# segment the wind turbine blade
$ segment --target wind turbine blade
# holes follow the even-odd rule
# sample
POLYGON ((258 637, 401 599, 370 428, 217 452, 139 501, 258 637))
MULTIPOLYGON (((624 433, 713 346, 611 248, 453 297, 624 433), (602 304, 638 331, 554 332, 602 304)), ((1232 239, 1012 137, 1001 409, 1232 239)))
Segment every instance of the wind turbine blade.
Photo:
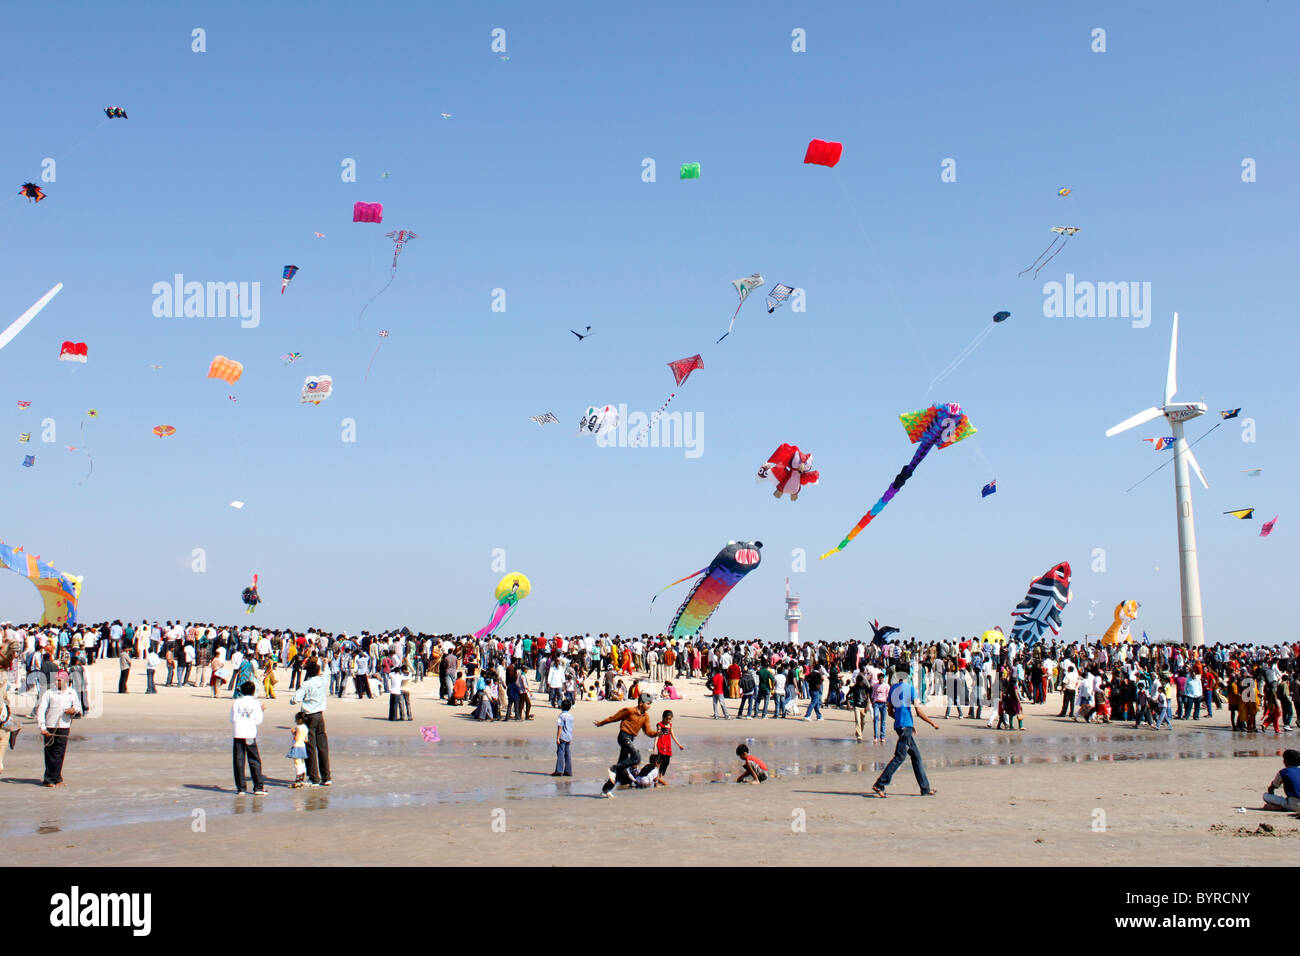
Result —
POLYGON ((1116 434, 1146 423, 1162 416, 1163 412, 1160 408, 1152 407, 1129 418, 1106 431, 1106 437, 1111 437, 1116 434))
POLYGON ((63 287, 63 283, 58 283, 30 308, 0 333, 0 349, 5 346, 22 331, 63 287))
POLYGON ((1174 319, 1170 354, 1164 398, 1164 404, 1167 405, 1171 403, 1177 388, 1176 367, 1176 359, 1178 335, 1178 314, 1174 313, 1174 319))
POLYGON ((1206 490, 1209 489, 1208 483, 1194 455, 1188 447, 1183 452, 1186 456, 1190 466, 1197 476, 1206 490))

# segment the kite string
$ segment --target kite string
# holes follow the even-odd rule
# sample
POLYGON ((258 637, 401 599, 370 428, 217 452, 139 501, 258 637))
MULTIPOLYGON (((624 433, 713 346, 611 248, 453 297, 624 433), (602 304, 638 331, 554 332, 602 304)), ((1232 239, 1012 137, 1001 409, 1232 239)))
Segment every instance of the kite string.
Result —
POLYGON ((959 353, 957 357, 932 380, 927 390, 927 394, 941 381, 954 371, 978 348, 995 327, 995 323, 990 323, 976 335, 974 339, 959 353))
MULTIPOLYGON (((1171 457, 1139 481, 1124 491, 1126 493, 1134 489, 1160 471, 1174 460, 1174 456, 1171 457)), ((1221 420, 1210 429, 1187 446, 1189 450, 1223 424, 1221 420)))
POLYGON ((383 339, 381 338, 369 360, 365 374, 363 377, 363 385, 368 378, 368 375, 374 360, 383 344, 383 339))
POLYGON ((395 269, 391 273, 388 281, 363 307, 358 318, 358 330, 362 330, 362 320, 364 313, 368 308, 391 284, 395 277, 395 269))

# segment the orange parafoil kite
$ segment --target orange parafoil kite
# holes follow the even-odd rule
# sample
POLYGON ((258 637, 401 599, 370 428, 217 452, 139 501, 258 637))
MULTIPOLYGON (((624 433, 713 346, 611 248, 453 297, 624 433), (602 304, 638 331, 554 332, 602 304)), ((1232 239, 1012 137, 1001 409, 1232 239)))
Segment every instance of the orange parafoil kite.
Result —
POLYGON ((152 428, 153 433, 160 438, 172 436, 176 431, 175 427, 168 425, 159 425, 152 428))
POLYGON ((233 384, 242 376, 243 368, 242 364, 219 354, 212 360, 207 374, 207 378, 220 378, 233 384))

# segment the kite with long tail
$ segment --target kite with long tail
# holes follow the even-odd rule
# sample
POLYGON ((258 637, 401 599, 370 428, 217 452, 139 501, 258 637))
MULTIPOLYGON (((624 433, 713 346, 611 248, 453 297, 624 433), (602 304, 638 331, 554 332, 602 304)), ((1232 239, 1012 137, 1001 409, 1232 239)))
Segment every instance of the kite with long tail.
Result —
MULTIPOLYGON (((703 368, 702 356, 696 355, 666 363, 674 375, 676 386, 681 387, 693 371, 703 368)), ((632 438, 631 445, 637 447, 648 440, 648 432, 654 428, 658 419, 675 397, 675 390, 668 397, 651 416, 647 424, 640 429, 632 438)))
POLYGON ((732 280, 732 284, 738 293, 739 299, 736 311, 733 315, 727 331, 717 340, 718 344, 724 339, 729 336, 734 326, 735 319, 749 294, 757 288, 761 288, 765 283, 763 276, 757 272, 748 277, 732 280))
POLYGON ((398 258, 406 242, 418 238, 417 234, 409 230, 396 230, 386 234, 386 237, 394 240, 395 245, 389 280, 365 305, 359 314, 358 321, 358 329, 361 329, 362 318, 369 305, 385 292, 395 278, 398 258))
POLYGON ((1071 237, 1080 231, 1079 227, 1072 227, 1054 226, 1051 231, 1056 234, 1048 247, 1025 269, 1020 271, 1017 275, 1022 275, 1031 269, 1035 269, 1034 278, 1065 246, 1071 237), (1048 252, 1053 252, 1047 259, 1038 264, 1048 252), (1054 253, 1052 247, 1056 247, 1054 253), (1056 246, 1059 240, 1060 245, 1056 246))
POLYGON ((836 547, 821 555, 820 561, 844 549, 887 505, 912 475, 919 464, 933 448, 943 448, 962 440, 976 432, 958 403, 934 404, 928 408, 900 415, 900 419, 912 443, 919 445, 909 464, 904 466, 881 497, 848 533, 836 547))
MULTIPOLYGON (((740 580, 760 564, 762 542, 736 542, 732 541, 718 553, 709 566, 682 578, 663 588, 659 593, 694 577, 700 577, 678 609, 669 628, 669 635, 674 638, 698 635, 723 599, 740 580)), ((651 603, 658 597, 657 593, 651 603)))

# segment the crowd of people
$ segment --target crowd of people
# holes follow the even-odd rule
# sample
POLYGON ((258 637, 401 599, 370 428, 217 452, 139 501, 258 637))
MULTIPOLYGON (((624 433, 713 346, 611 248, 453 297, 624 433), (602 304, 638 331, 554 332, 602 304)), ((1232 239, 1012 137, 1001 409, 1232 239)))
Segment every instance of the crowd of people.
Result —
MULTIPOLYGON (((1300 643, 1215 645, 1211 647, 1047 641, 1029 648, 1005 639, 908 640, 777 643, 719 638, 669 639, 662 635, 529 635, 474 637, 392 631, 351 635, 313 628, 303 632, 194 623, 116 621, 66 628, 0 624, 0 679, 37 699, 46 689, 69 695, 55 723, 65 723, 90 710, 87 668, 98 659, 117 659, 120 693, 131 693, 143 669, 145 694, 167 687, 206 687, 216 696, 275 698, 284 682, 297 703, 311 683, 303 714, 306 785, 329 785, 328 754, 322 716, 328 697, 387 698, 389 720, 412 720, 410 684, 435 679, 439 700, 481 721, 532 720, 540 700, 567 714, 579 701, 679 700, 691 680, 711 699, 714 720, 823 719, 823 707, 852 711, 855 739, 885 743, 891 711, 891 679, 903 678, 922 707, 936 697, 946 719, 966 717, 1015 732, 1024 730, 1025 703, 1044 704, 1049 693, 1060 693, 1059 718, 1171 729, 1175 721, 1196 722, 1225 710, 1230 728, 1244 732, 1291 733, 1299 723, 1295 702, 1300 691, 1300 643)), ((624 784, 634 777, 623 752, 614 775, 624 784)), ((13 712, 0 712, 12 740, 20 729, 13 712)), ((658 752, 654 770, 662 778, 671 754, 658 752)), ((557 757, 557 775, 569 773, 564 755, 557 757)))

